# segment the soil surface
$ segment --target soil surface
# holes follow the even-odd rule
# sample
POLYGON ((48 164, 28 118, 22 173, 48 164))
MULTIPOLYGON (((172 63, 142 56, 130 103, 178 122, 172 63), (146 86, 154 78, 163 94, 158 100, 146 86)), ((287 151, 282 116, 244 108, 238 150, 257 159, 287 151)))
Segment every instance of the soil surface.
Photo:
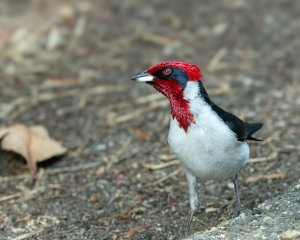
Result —
POLYGON ((289 239, 300 239, 300 219, 299 215, 300 211, 300 196, 299 192, 300 188, 300 183, 293 188, 290 188, 283 194, 277 197, 267 200, 263 203, 258 205, 253 211, 245 211, 238 217, 232 220, 226 221, 215 227, 198 235, 190 236, 189 240, 204 240, 208 239, 213 240, 229 240, 236 239, 253 240, 270 239, 274 240, 289 239))
MULTIPOLYGON (((51 136, 68 148, 68 155, 41 163, 34 184, 29 183, 29 171, 23 159, 12 153, 0 152, 0 239, 182 239, 190 210, 186 180, 180 165, 169 148, 166 141, 170 116, 168 102, 149 85, 130 82, 130 76, 162 60, 173 59, 187 60, 200 66, 204 75, 203 81, 213 100, 219 105, 248 121, 261 121, 265 126, 256 136, 266 140, 258 143, 250 142, 251 160, 241 172, 241 200, 245 210, 254 208, 267 199, 280 195, 288 186, 296 184, 299 180, 300 90, 300 72, 299 68, 300 50, 300 2, 291 0, 268 0, 264 1, 228 0, 223 1, 191 0, 174 2, 158 0, 149 1, 117 0, 81 1, 1 0, 0 6, 0 125, 7 126, 16 123, 46 126, 51 136)), ((226 220, 232 209, 234 197, 231 181, 221 182, 210 181, 201 187, 201 202, 192 226, 192 232, 200 232, 209 229, 226 220)))

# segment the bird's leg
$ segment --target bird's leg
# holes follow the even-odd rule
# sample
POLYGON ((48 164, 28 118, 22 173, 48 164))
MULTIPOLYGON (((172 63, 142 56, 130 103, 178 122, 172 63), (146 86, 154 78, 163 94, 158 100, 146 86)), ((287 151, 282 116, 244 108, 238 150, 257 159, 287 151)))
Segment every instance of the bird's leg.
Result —
POLYGON ((236 174, 235 179, 234 177, 233 182, 234 186, 235 194, 234 211, 230 214, 230 217, 231 219, 239 216, 241 212, 241 204, 240 200, 239 193, 238 178, 239 174, 236 174))
POLYGON ((195 176, 187 170, 186 169, 186 173, 189 189, 189 197, 191 209, 191 214, 188 221, 188 225, 187 226, 185 235, 188 236, 193 218, 193 216, 198 204, 197 184, 197 180, 195 176))

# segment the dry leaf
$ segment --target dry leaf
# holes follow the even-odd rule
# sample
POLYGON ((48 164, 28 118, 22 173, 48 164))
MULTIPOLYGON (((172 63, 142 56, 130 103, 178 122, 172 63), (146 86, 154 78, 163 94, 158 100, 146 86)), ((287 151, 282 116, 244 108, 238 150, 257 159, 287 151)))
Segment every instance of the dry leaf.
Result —
POLYGON ((30 215, 25 215, 21 217, 20 217, 15 220, 15 223, 26 222, 28 222, 30 219, 30 215))
POLYGON ((150 133, 143 130, 139 128, 133 128, 133 131, 136 136, 140 139, 145 141, 149 141, 151 137, 150 133))
POLYGON ((2 150, 12 151, 20 155, 27 161, 30 171, 31 177, 35 177, 34 176, 36 172, 37 163, 44 161, 53 157, 65 154, 67 150, 56 141, 50 138, 47 130, 42 126, 38 126, 28 127, 21 124, 17 124, 7 128, 0 128, 0 139, 2 139, 1 146, 2 150))
POLYGON ((125 238, 132 238, 135 234, 143 232, 147 229, 146 226, 140 224, 136 224, 132 227, 134 228, 129 229, 125 236, 125 238))
POLYGON ((265 175, 261 175, 261 174, 253 176, 248 177, 245 181, 247 183, 251 183, 256 182, 262 179, 272 180, 273 179, 283 179, 287 177, 287 173, 283 172, 279 172, 281 173, 276 173, 265 175))
POLYGON ((116 217, 118 218, 116 219, 123 221, 136 221, 136 219, 131 216, 130 215, 128 212, 124 212, 126 213, 122 213, 116 217))

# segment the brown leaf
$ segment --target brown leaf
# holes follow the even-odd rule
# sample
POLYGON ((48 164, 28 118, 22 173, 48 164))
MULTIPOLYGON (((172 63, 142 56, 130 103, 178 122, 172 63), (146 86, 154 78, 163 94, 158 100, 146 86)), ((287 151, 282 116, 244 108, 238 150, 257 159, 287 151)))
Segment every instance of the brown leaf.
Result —
POLYGON ((42 126, 38 126, 28 127, 21 124, 17 124, 7 128, 0 128, 0 139, 2 139, 1 146, 3 150, 11 151, 16 153, 20 155, 27 161, 30 171, 31 177, 34 177, 36 171, 37 163, 44 161, 51 158, 55 156, 63 155, 67 151, 61 144, 54 140, 50 138, 47 130, 42 126))
POLYGON ((253 183, 258 181, 262 179, 272 180, 273 179, 283 179, 287 177, 288 176, 287 173, 283 172, 279 172, 281 173, 276 173, 265 175, 261 175, 261 174, 248 177, 245 181, 247 183, 253 183))
POLYGON ((129 229, 125 236, 125 238, 130 238, 134 236, 135 232, 133 229, 129 229))
POLYGON ((149 141, 151 137, 150 133, 143 130, 139 128, 133 128, 133 131, 137 138, 138 137, 140 139, 145 141, 149 141))
POLYGON ((119 215, 117 217, 118 220, 127 221, 136 221, 136 219, 135 219, 131 216, 130 215, 128 212, 124 212, 126 213, 122 213, 119 215))
POLYGON ((15 223, 24 222, 26 222, 30 220, 30 215, 25 215, 21 217, 20 217, 15 220, 15 223))
POLYGON ((146 226, 140 224, 136 224, 132 227, 134 228, 129 229, 125 236, 125 238, 129 238, 133 237, 136 233, 140 233, 145 231, 147 229, 146 226))

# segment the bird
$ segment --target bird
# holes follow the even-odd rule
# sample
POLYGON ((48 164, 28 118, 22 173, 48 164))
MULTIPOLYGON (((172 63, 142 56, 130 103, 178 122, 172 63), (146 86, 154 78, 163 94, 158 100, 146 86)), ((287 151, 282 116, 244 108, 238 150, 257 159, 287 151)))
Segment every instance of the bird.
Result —
POLYGON ((241 204, 239 194, 238 176, 240 171, 244 166, 249 158, 249 147, 246 140, 259 141, 263 140, 253 137, 253 134, 262 128, 263 124, 259 122, 250 123, 242 120, 233 114, 223 109, 213 102, 205 89, 200 68, 196 65, 192 63, 183 61, 165 61, 151 67, 146 70, 134 75, 131 79, 138 82, 144 82, 151 85, 168 99, 170 103, 170 111, 171 115, 169 131, 167 140, 171 148, 183 166, 187 178, 189 193, 189 201, 191 209, 191 213, 187 222, 185 236, 189 235, 190 229, 194 214, 199 202, 197 190, 197 184, 199 180, 202 183, 208 180, 214 180, 221 181, 232 180, 234 185, 235 194, 234 209, 230 216, 232 218, 239 216, 241 212, 241 204))

